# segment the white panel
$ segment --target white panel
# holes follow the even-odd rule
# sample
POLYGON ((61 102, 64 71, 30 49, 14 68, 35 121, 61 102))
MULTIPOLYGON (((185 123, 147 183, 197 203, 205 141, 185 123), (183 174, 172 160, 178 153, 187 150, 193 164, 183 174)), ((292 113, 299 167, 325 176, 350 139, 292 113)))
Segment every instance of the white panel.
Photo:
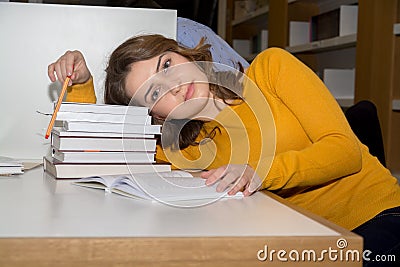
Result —
POLYGON ((12 3, 0 3, 0 56, 1 60, 0 67, 1 86, 0 93, 0 126, 0 155, 26 159, 40 159, 48 152, 49 142, 43 136, 50 118, 36 113, 36 111, 51 111, 51 102, 57 99, 61 86, 58 82, 51 84, 47 76, 47 66, 67 50, 81 50, 84 54, 95 81, 95 85, 98 101, 102 101, 103 87, 105 75, 104 71, 109 54, 123 41, 136 34, 159 33, 171 38, 176 38, 176 10, 146 9, 63 5, 12 3))

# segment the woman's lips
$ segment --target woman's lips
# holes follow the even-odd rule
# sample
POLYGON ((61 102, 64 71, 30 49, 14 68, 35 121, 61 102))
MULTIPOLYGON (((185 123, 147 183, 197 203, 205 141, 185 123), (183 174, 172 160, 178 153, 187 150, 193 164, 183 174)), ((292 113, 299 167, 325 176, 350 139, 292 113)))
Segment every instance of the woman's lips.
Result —
POLYGON ((190 83, 188 87, 187 88, 187 89, 185 97, 185 101, 189 99, 193 96, 194 90, 194 83, 192 83, 194 82, 190 83))

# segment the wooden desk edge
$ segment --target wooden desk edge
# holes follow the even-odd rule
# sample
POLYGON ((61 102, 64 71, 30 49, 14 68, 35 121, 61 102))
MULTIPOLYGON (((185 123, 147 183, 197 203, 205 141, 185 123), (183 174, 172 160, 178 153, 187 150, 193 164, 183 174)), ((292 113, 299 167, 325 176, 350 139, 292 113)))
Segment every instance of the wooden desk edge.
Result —
POLYGON ((271 192, 264 190, 263 193, 283 204, 314 220, 327 227, 339 233, 343 236, 349 237, 353 238, 359 242, 363 240, 361 236, 355 234, 347 229, 346 229, 327 220, 309 211, 299 207, 271 192))
MULTIPOLYGON (((320 236, 312 237, 290 236, 286 237, 278 236, 254 236, 210 237, 139 237, 73 238, 0 238, 0 266, 54 266, 55 263, 59 266, 108 266, 112 265, 125 266, 131 266, 135 264, 142 266, 152 266, 160 264, 164 266, 248 266, 259 265, 263 263, 269 266, 280 266, 284 264, 291 266, 293 262, 283 262, 278 260, 263 262, 257 259, 257 253, 268 245, 268 250, 298 250, 313 249, 318 250, 331 248, 337 249, 336 241, 340 238, 345 238, 348 244, 345 250, 357 250, 362 252, 362 238, 322 218, 295 206, 270 192, 264 192, 270 197, 338 232, 341 236, 320 236)), ((324 257, 324 261, 315 262, 305 261, 295 262, 296 266, 343 266, 344 262, 340 261, 327 261, 324 257)), ((346 266, 362 266, 361 261, 346 262, 346 266)))
MULTIPOLYGON (((278 261, 276 253, 273 260, 260 261, 257 257, 258 252, 268 246, 267 252, 283 250, 287 251, 296 250, 300 253, 305 250, 316 250, 332 248, 337 250, 336 241, 338 237, 328 239, 324 237, 212 237, 156 238, 128 238, 11 238, 0 239, 0 266, 115 266, 153 266, 157 265, 164 266, 254 266, 265 263, 269 266, 279 266, 283 264, 301 266, 344 266, 361 266, 361 261, 330 261, 327 255, 320 261, 306 261, 286 262, 278 261)), ((351 238, 346 240, 351 244, 345 250, 358 250, 360 249, 351 238)))

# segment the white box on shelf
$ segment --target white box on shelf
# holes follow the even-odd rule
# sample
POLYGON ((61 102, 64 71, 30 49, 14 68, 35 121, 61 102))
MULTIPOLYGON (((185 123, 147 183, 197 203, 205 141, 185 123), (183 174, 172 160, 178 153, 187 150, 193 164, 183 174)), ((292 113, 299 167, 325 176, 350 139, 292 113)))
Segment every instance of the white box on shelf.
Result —
POLYGON ((268 30, 261 30, 260 34, 261 36, 261 51, 262 51, 268 48, 268 30))
POLYGON ((355 69, 324 69, 323 78, 325 84, 336 99, 347 99, 354 98, 355 69))
POLYGON ((289 46, 294 46, 303 44, 311 42, 310 41, 310 24, 309 22, 297 21, 290 21, 289 36, 289 46))
POLYGON ((400 23, 395 23, 393 26, 393 34, 396 35, 400 35, 400 23))
POLYGON ((255 55, 268 48, 268 30, 262 30, 257 33, 259 34, 254 35, 251 40, 251 45, 250 54, 254 56, 255 55))
POLYGON ((233 39, 232 42, 233 49, 237 51, 242 57, 246 58, 250 56, 251 52, 251 40, 243 39, 233 39))
POLYGON ((343 5, 341 6, 340 7, 340 13, 339 32, 339 36, 342 36, 349 35, 357 33, 358 10, 358 5, 343 5))
POLYGON ((317 41, 329 39, 334 38, 340 36, 340 37, 344 36, 353 35, 357 33, 358 9, 358 5, 341 5, 340 7, 330 11, 312 17, 310 26, 311 30, 310 41, 317 41))

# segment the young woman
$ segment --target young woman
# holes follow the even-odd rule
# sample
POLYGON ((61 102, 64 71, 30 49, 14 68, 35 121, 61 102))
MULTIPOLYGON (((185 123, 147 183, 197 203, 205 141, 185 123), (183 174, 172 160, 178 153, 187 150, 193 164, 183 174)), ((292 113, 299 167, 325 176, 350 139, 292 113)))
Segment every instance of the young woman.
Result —
MULTIPOLYGON (((105 102, 112 104, 128 104, 132 101, 136 104, 149 106, 154 117, 163 122, 166 129, 180 138, 169 138, 157 149, 157 159, 170 161, 175 167, 208 169, 202 174, 206 184, 218 183, 217 191, 229 188, 230 195, 242 190, 247 197, 256 190, 265 189, 275 192, 293 203, 365 237, 365 248, 376 254, 399 253, 400 244, 400 188, 396 178, 391 175, 356 137, 347 122, 342 111, 321 80, 308 68, 293 56, 281 49, 271 48, 259 54, 247 70, 245 76, 214 73, 212 68, 197 62, 210 62, 209 45, 200 44, 192 49, 179 46, 176 42, 158 35, 137 36, 124 42, 112 53, 106 71, 105 102), (236 88, 233 92, 228 88, 232 86, 236 88), (237 90, 238 83, 241 89, 237 90)), ((73 84, 68 96, 69 101, 95 101, 92 79, 81 52, 76 51, 67 53, 49 67, 49 76, 54 82, 56 72, 58 79, 62 81, 71 73, 73 84)))

